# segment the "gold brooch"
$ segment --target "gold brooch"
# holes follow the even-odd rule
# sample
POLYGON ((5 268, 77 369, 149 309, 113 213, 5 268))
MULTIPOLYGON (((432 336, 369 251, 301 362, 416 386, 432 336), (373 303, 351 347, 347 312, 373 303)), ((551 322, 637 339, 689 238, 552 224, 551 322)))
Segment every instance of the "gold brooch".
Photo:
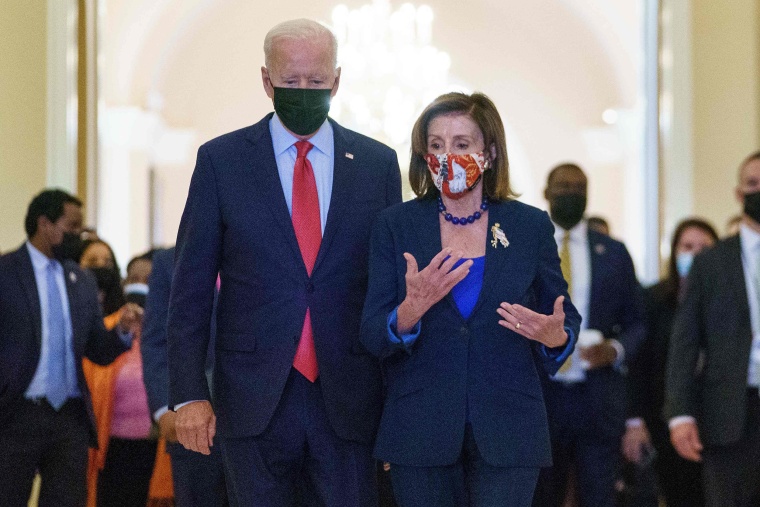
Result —
POLYGON ((495 223, 491 228, 493 238, 491 242, 492 247, 497 248, 498 242, 505 248, 509 246, 509 242, 504 232, 500 227, 500 223, 495 223))

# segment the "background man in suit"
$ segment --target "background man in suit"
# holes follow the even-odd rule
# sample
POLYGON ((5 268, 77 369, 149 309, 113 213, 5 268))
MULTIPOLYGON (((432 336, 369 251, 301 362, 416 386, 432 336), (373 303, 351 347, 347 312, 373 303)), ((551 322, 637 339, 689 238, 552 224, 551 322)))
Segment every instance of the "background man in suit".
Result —
MULTIPOLYGON (((180 507, 196 506, 210 507, 227 505, 227 497, 219 446, 212 447, 210 456, 190 451, 177 443, 175 424, 177 414, 168 408, 169 395, 168 391, 169 379, 167 360, 167 321, 175 248, 168 249, 156 251, 153 256, 153 265, 148 284, 149 288, 146 300, 141 349, 143 360, 143 374, 150 410, 159 426, 161 436, 167 440, 172 462, 172 472, 176 505, 180 507)), ((211 385, 211 370, 213 366, 213 349, 215 341, 215 321, 212 317, 208 354, 206 361, 206 373, 211 385)))
POLYGON ((556 375, 544 383, 553 454, 553 467, 542 471, 536 496, 536 504, 543 506, 561 505, 564 499, 569 471, 574 468, 582 506, 614 506, 614 487, 621 440, 625 427, 626 407, 626 390, 621 368, 625 360, 633 357, 645 334, 642 295, 630 256, 623 244, 589 228, 583 218, 587 200, 587 178, 581 168, 573 164, 563 164, 550 171, 544 196, 549 203, 564 276, 568 282, 571 298, 583 319, 577 348, 556 375))
POLYGON ((35 473, 38 469, 42 478, 40 506, 84 506, 86 494, 87 445, 96 443, 91 401, 82 370, 82 356, 100 364, 108 364, 129 347, 132 331, 140 323, 140 310, 132 305, 128 305, 116 330, 107 333, 99 307, 95 278, 69 260, 57 261, 64 235, 76 228, 76 216, 81 217, 81 201, 60 190, 46 190, 35 197, 29 205, 25 223, 28 241, 17 250, 0 257, 0 447, 4 456, 0 462, 0 500, 6 505, 26 505, 35 473))
POLYGON ((217 138, 201 146, 179 232, 168 322, 170 402, 177 410, 177 436, 186 448, 208 454, 218 426, 231 501, 243 505, 290 505, 303 469, 311 493, 322 505, 374 505, 377 501, 371 447, 381 410, 381 378, 378 362, 359 343, 361 313, 367 285, 369 233, 376 214, 401 200, 399 163, 393 150, 327 119, 330 98, 337 92, 341 70, 336 67, 337 41, 328 29, 308 19, 282 23, 268 32, 264 44, 266 66, 261 68, 264 87, 276 110, 255 125, 217 138), (204 369, 217 272, 220 276, 214 385, 215 413, 211 406, 204 369))
POLYGON ((686 292, 676 317, 668 357, 666 385, 666 415, 669 419, 671 442, 682 457, 694 461, 704 460, 703 474, 706 502, 709 506, 736 506, 757 505, 760 489, 760 400, 757 395, 760 384, 760 151, 749 156, 741 165, 735 197, 745 206, 739 234, 719 242, 712 248, 697 256, 686 282, 686 292), (697 370, 700 353, 704 354, 704 371, 697 370))

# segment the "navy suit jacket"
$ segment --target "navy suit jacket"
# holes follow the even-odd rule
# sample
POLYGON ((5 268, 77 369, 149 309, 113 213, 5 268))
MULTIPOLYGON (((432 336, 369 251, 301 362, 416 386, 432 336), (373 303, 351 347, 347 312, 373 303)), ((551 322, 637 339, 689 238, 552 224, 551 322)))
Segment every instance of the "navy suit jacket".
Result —
MULTIPOLYGON (((646 330, 642 289, 636 278, 633 262, 624 244, 596 231, 588 230, 588 239, 590 252, 591 280, 588 323, 588 328, 601 331, 605 338, 614 338, 622 344, 625 351, 625 364, 634 361, 645 338, 646 330)), ((590 404, 583 409, 594 413, 599 436, 617 443, 623 432, 628 409, 628 395, 623 368, 608 366, 587 371, 588 395, 583 397, 583 402, 590 404)), ((547 396, 547 406, 551 419, 553 400, 547 396)))
POLYGON ((255 436, 264 431, 278 403, 290 372, 308 306, 311 316, 322 391, 329 420, 339 438, 365 442, 373 440, 382 401, 378 361, 359 345, 360 319, 367 283, 369 237, 372 224, 379 211, 401 200, 399 167, 394 150, 332 122, 335 150, 333 190, 323 238, 311 278, 303 262, 279 178, 269 128, 270 114, 253 126, 229 133, 201 146, 178 236, 168 326, 170 401, 172 405, 191 400, 210 399, 204 370, 216 277, 222 275, 218 305, 214 397, 219 433, 226 437, 255 436))
MULTIPOLYGON (((33 267, 26 245, 0 257, 0 425, 10 416, 18 404, 22 402, 38 366, 41 351, 42 329, 40 302, 33 267)), ((98 301, 97 285, 93 275, 79 268, 77 264, 68 260, 62 262, 69 302, 78 386, 84 400, 90 422, 90 440, 93 447, 97 444, 91 399, 82 368, 82 358, 86 357, 97 364, 106 365, 127 349, 115 331, 106 331, 98 301)))
MULTIPOLYGON (((174 263, 175 247, 155 252, 153 257, 151 273, 149 279, 149 290, 146 302, 141 341, 141 350, 143 362, 143 375, 151 414, 164 407, 169 406, 169 378, 167 352, 167 323, 171 284, 174 263)), ((210 377, 213 366, 216 329, 215 315, 212 313, 210 336, 206 365, 206 374, 210 377)))
POLYGON ((543 347, 499 325, 500 316, 495 311, 503 301, 520 304, 544 314, 552 314, 554 302, 559 295, 564 295, 565 325, 577 336, 581 319, 567 295, 567 285, 562 276, 552 225, 546 213, 517 201, 492 203, 488 213, 489 229, 483 284, 478 301, 467 321, 460 314, 450 294, 436 304, 421 318, 421 333, 409 351, 389 341, 386 323, 389 313, 405 299, 406 252, 412 253, 422 270, 442 248, 436 200, 415 200, 390 208, 379 217, 373 233, 370 262, 370 284, 363 317, 362 340, 366 348, 382 360, 387 387, 387 395, 375 451, 377 457, 393 463, 416 466, 442 466, 454 463, 461 454, 467 410, 479 451, 489 464, 506 467, 539 467, 551 464, 548 427, 538 368, 554 374, 561 365, 543 352, 543 347), (491 228, 496 222, 505 233, 510 246, 491 246, 491 228))
POLYGON ((742 259, 741 236, 735 235, 717 243, 697 256, 687 278, 684 298, 677 312, 670 341, 667 363, 665 413, 666 419, 689 414, 697 419, 702 442, 707 446, 724 446, 736 444, 745 434, 747 422, 747 396, 748 374, 753 337, 749 303, 742 259), (700 355, 704 355, 704 366, 699 369, 700 355))

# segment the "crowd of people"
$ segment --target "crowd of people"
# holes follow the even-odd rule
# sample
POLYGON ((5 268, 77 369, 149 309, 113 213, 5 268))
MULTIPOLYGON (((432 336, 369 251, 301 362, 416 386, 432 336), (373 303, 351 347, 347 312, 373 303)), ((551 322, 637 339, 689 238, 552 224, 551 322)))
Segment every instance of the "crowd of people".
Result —
POLYGON ((328 28, 305 19, 274 26, 264 41, 263 86, 275 109, 257 124, 207 142, 200 149, 175 247, 138 254, 127 264, 124 277, 106 237, 84 227, 81 201, 61 190, 45 189, 31 201, 24 224, 28 240, 17 250, 0 257, 0 489, 0 505, 26 505, 36 473, 41 477, 40 506, 466 506, 751 506, 760 498, 760 151, 740 163, 736 196, 744 210, 732 235, 722 241, 711 223, 692 216, 675 227, 665 279, 643 290, 625 245, 614 239, 604 218, 586 216, 589 181, 581 166, 565 162, 549 171, 545 189, 547 212, 520 202, 511 187, 505 128, 494 103, 484 94, 443 94, 426 107, 411 130, 410 184, 417 198, 401 203, 401 175, 394 151, 327 118, 331 98, 338 91, 337 42, 328 28))

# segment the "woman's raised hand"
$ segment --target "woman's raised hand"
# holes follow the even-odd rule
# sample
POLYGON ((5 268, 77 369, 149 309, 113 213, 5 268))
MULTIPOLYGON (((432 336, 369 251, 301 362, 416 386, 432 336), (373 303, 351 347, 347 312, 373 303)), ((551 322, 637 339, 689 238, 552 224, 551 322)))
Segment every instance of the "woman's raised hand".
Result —
POLYGON ((420 271, 416 260, 410 253, 403 253, 407 263, 406 282, 406 297, 398 308, 397 323, 397 330, 400 334, 404 334, 412 329, 425 313, 435 304, 448 294, 453 287, 466 277, 473 262, 470 258, 452 270, 452 268, 463 256, 462 252, 452 253, 451 248, 445 248, 437 254, 425 268, 420 271))
POLYGON ((550 348, 562 346, 567 343, 568 337, 564 327, 565 314, 563 308, 564 296, 559 296, 555 301, 552 315, 543 315, 520 305, 502 302, 497 312, 504 320, 499 320, 499 324, 531 340, 537 341, 550 348))

